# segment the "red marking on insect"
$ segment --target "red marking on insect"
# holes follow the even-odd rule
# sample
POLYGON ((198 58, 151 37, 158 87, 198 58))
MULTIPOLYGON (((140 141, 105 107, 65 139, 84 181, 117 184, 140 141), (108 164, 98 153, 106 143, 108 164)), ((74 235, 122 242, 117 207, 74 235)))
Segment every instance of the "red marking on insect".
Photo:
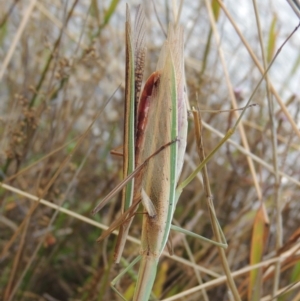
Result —
POLYGON ((151 98, 153 91, 154 88, 158 86, 159 82, 160 75, 160 71, 155 71, 157 72, 153 72, 147 80, 143 89, 140 100, 139 104, 137 120, 136 139, 136 165, 139 165, 140 156, 139 156, 141 148, 143 144, 144 137, 144 133, 148 120, 148 115, 149 107, 151 102, 151 98))

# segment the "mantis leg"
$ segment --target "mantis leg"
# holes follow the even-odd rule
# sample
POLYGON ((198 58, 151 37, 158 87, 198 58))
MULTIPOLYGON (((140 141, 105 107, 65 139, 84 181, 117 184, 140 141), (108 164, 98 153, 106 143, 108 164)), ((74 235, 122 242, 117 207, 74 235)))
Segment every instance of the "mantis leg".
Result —
MULTIPOLYGON (((133 266, 141 260, 142 256, 143 255, 139 255, 118 275, 111 281, 111 287, 115 292, 122 300, 127 301, 121 293, 117 290, 115 286, 116 284, 121 278, 122 277, 131 270, 133 266)), ((153 300, 157 300, 153 293, 151 293, 153 300)))
POLYGON ((141 260, 141 255, 140 255, 134 259, 120 274, 111 281, 111 287, 122 300, 127 301, 121 293, 117 290, 115 286, 116 284, 120 279, 125 274, 137 263, 141 260))
MULTIPOLYGON (((171 225, 171 229, 177 232, 182 233, 189 236, 194 237, 201 240, 202 241, 211 243, 219 247, 226 249, 228 246, 226 239, 222 230, 219 226, 219 230, 222 238, 223 243, 217 242, 204 237, 198 234, 185 229, 177 226, 175 225, 171 225)), ((218 223, 218 226, 219 224, 216 218, 216 222, 218 223)))

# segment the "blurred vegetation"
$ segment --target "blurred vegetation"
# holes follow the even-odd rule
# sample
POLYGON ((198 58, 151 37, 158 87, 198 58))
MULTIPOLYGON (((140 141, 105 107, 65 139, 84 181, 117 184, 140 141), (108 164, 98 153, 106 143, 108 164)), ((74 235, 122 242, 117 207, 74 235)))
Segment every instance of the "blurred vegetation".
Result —
MULTIPOLYGON (((0 15, 0 88, 1 128, 0 176, 5 186, 1 185, 0 240, 0 300, 120 300, 110 287, 110 282, 139 252, 139 245, 128 240, 121 266, 114 265, 112 257, 115 239, 113 234, 104 243, 96 244, 101 225, 109 225, 120 213, 120 194, 95 217, 90 212, 98 202, 122 180, 122 159, 111 155, 110 151, 122 145, 123 119, 125 47, 124 39, 125 1, 100 1, 32 1, 2 1, 0 15), (30 199, 26 193, 48 201, 70 211, 63 213, 30 199), (71 214, 72 212, 88 218, 84 221, 71 214)), ((249 108, 243 121, 250 152, 262 161, 254 160, 254 176, 250 171, 247 156, 234 145, 226 142, 208 165, 208 169, 217 217, 229 244, 226 252, 231 271, 235 273, 254 263, 262 264, 255 274, 247 272, 234 275, 242 300, 271 300, 271 293, 281 294, 279 300, 299 300, 299 241, 300 191, 299 187, 300 153, 299 133, 293 127, 283 108, 287 109, 294 124, 299 125, 299 96, 295 87, 299 86, 299 31, 282 51, 270 72, 270 84, 262 83, 253 100, 260 107, 249 108), (274 105, 274 121, 277 149, 274 155, 266 88, 274 105), (275 265, 275 257, 285 256, 280 265, 275 265), (278 164, 279 173, 274 173, 275 160, 278 164), (248 293, 253 287, 259 294, 248 293), (284 290, 290 285, 294 288, 289 292, 284 290), (278 96, 284 105, 278 105, 278 96)), ((243 107, 261 77, 257 64, 230 23, 236 24, 262 66, 261 48, 266 52, 266 61, 270 62, 280 45, 298 23, 289 10, 290 18, 283 19, 284 10, 263 4, 257 8, 263 27, 258 27, 253 10, 252 2, 246 3, 251 12, 246 14, 244 9, 232 1, 224 2, 232 17, 232 22, 216 1, 210 1, 221 40, 221 46, 227 68, 225 73, 205 1, 184 1, 182 7, 181 22, 186 26, 186 79, 190 103, 203 110, 202 119, 213 128, 224 134, 236 121, 235 112, 214 114, 204 110, 227 110, 232 108, 230 91, 234 92, 239 107, 243 107), (263 48, 259 42, 259 31, 263 38, 263 48)), ((191 261, 182 236, 172 232, 172 239, 175 257, 162 256, 154 291, 160 300, 184 291, 200 284, 192 266, 178 261, 178 257, 191 261)), ((211 273, 201 272, 202 281, 208 285, 206 292, 200 291, 179 300, 229 300, 224 279, 214 286, 208 284, 223 274, 217 247, 186 236, 190 250, 197 265, 208 269, 211 273)), ((212 239, 212 231, 200 175, 184 190, 175 213, 175 219, 183 227, 212 239)), ((164 35, 157 20, 166 28, 172 12, 171 1, 156 1, 157 16, 151 2, 144 3, 147 17, 147 58, 145 78, 154 70, 164 35)), ((198 163, 192 119, 191 118, 186 162, 181 178, 185 178, 198 163)), ((122 278, 117 287, 130 300, 136 275, 135 270, 122 278)), ((206 154, 213 149, 221 138, 204 126, 203 135, 206 154)), ((140 238, 142 215, 137 215, 129 233, 133 237, 140 238)), ((232 138, 238 145, 242 145, 239 131, 232 138)), ((133 12, 138 2, 129 2, 133 12)))

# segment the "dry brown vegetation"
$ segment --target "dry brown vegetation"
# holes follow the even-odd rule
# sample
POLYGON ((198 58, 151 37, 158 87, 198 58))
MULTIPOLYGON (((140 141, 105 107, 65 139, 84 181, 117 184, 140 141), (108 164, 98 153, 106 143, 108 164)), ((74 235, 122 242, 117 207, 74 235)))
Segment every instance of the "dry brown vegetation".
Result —
MULTIPOLYGON (((95 217, 90 212, 100 200, 122 180, 122 160, 109 152, 122 144, 123 127, 124 75, 124 37, 125 1, 33 1, 1 1, 0 16, 0 68, 1 148, 0 159, 2 184, 1 191, 0 234, 0 300, 119 300, 110 287, 110 282, 126 264, 138 255, 142 215, 137 215, 131 228, 121 267, 115 266, 112 261, 115 234, 99 245, 95 242, 103 227, 110 224, 120 213, 120 194, 95 217), (57 205, 63 209, 53 210, 50 205, 57 205)), ((248 147, 247 152, 239 129, 232 138, 235 143, 224 144, 207 165, 217 217, 228 241, 227 258, 242 300, 250 298, 249 291, 253 284, 258 295, 252 294, 253 300, 271 300, 272 291, 281 296, 277 300, 300 300, 299 290, 300 268, 299 255, 300 171, 299 89, 299 32, 295 32, 271 68, 268 86, 264 80, 252 100, 259 105, 248 109, 242 123, 248 147), (261 263, 254 283, 249 280, 250 260, 261 263), (268 105, 268 97, 274 105, 273 117, 274 129, 273 134, 268 105), (252 231, 262 222, 262 232, 252 231), (269 220, 262 218, 263 208, 269 220), (284 291, 292 284, 291 292, 284 291)), ((234 107, 233 100, 237 100, 237 107, 243 107, 260 79, 263 63, 259 33, 262 37, 265 60, 267 65, 280 45, 297 24, 297 19, 284 1, 279 8, 269 3, 260 4, 258 10, 261 26, 257 24, 252 2, 248 1, 246 8, 235 6, 234 1, 224 1, 225 9, 215 14, 216 23, 211 23, 205 1, 183 1, 181 20, 186 27, 186 78, 190 104, 199 106, 201 110, 226 110, 234 107), (220 38, 220 49, 216 45, 216 31, 220 38), (237 35, 232 23, 240 29, 241 36, 237 35)), ((162 256, 159 267, 154 293, 160 301, 192 288, 203 282, 206 288, 176 300, 228 300, 227 287, 217 247, 192 238, 172 233, 174 256, 162 256), (195 274, 195 266, 201 268, 201 274, 195 274)), ((185 228, 212 239, 212 231, 200 174, 183 192, 175 213, 176 222, 185 228)), ((220 140, 214 129, 224 134, 236 121, 236 112, 220 113, 202 112, 202 118, 205 123, 203 134, 206 154, 212 150, 220 140)), ((153 72, 164 37, 151 2, 144 3, 147 17, 147 59, 145 77, 153 72)), ((195 145, 194 124, 191 117, 185 166, 181 178, 185 178, 199 163, 195 145)), ((132 295, 136 273, 135 269, 125 276, 117 286, 129 300, 132 295)), ((171 1, 155 1, 159 18, 165 29, 171 15, 171 1)), ((133 12, 137 2, 129 2, 133 12)))

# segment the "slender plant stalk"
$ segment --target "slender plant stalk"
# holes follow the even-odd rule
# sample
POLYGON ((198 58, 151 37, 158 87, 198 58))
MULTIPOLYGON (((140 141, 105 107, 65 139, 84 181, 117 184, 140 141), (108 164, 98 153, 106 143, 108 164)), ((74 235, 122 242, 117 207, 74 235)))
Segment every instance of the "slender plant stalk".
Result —
MULTIPOLYGON (((219 225, 216 221, 216 216, 213 203, 213 198, 210 186, 208 173, 206 164, 201 171, 203 178, 203 184, 205 192, 212 226, 214 235, 216 237, 216 241, 222 243, 222 239, 220 233, 219 225)), ((218 247, 218 249, 221 260, 225 274, 227 278, 227 284, 232 293, 234 299, 238 301, 241 300, 229 267, 224 248, 218 247)), ((203 141, 202 136, 202 125, 201 116, 199 112, 195 110, 193 110, 194 121, 195 125, 195 134, 198 154, 201 162, 205 161, 205 154, 203 141)))
MULTIPOLYGON (((271 133, 272 153, 272 158, 273 162, 275 183, 274 184, 274 193, 273 197, 274 203, 276 210, 276 250, 279 250, 282 246, 282 218, 281 213, 280 190, 280 180, 277 155, 278 154, 277 141, 276 120, 274 114, 274 105, 271 93, 270 92, 270 83, 269 78, 267 73, 265 77, 266 83, 266 91, 268 103, 268 107, 270 122, 271 133)), ((264 69, 267 70, 267 64, 261 28, 260 21, 256 0, 253 0, 253 4, 255 13, 257 26, 259 37, 260 45, 264 69)), ((275 269, 273 285, 273 297, 276 295, 279 287, 280 275, 280 268, 281 266, 280 262, 276 262, 275 269)))

